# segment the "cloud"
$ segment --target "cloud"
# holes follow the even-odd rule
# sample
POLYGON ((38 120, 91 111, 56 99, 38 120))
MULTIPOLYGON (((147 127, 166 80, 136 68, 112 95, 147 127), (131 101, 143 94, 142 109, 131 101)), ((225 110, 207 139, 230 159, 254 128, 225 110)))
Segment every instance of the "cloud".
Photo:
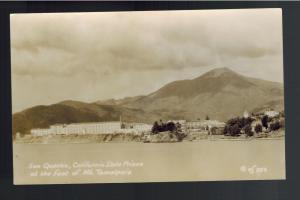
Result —
MULTIPOLYGON (((279 72, 283 64, 277 61, 282 59, 281 9, 250 9, 248 10, 167 11, 123 12, 76 13, 22 14, 11 15, 12 74, 14 86, 20 88, 31 87, 39 82, 43 82, 45 88, 58 87, 57 83, 62 83, 60 90, 67 94, 65 97, 82 99, 90 95, 89 99, 108 98, 123 95, 135 95, 142 91, 149 91, 167 82, 181 78, 189 78, 197 76, 203 71, 215 67, 229 66, 244 72, 249 71, 253 76, 257 75, 261 78, 270 79, 269 74, 270 67, 263 67, 268 63, 273 63, 274 71, 279 72), (125 81, 132 83, 127 85, 128 88, 136 88, 135 83, 142 89, 125 90, 119 80, 125 81), (92 84, 104 84, 104 80, 111 87, 113 92, 106 92, 104 86, 92 86, 92 84), (87 95, 84 89, 91 87, 102 92, 87 95), (259 69, 264 72, 254 73, 250 68, 251 64, 255 63, 255 69, 259 69), (156 83, 151 83, 148 77, 157 77, 156 83), (69 91, 70 85, 83 91, 69 91), (19 80, 25 80, 33 83, 25 85, 19 80), (62 80, 68 80, 70 84, 64 85, 62 80), (43 80, 47 80, 45 85, 43 80)), ((54 100, 63 97, 55 94, 56 90, 48 89, 53 92, 54 100)), ((40 88, 33 92, 31 103, 35 95, 43 90, 40 88)))

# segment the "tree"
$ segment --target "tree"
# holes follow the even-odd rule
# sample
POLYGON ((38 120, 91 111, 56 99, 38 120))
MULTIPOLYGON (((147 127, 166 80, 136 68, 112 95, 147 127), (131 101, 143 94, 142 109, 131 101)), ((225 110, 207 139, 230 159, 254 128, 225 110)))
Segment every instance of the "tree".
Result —
POLYGON ((267 115, 264 115, 261 120, 262 126, 266 128, 267 130, 268 126, 268 123, 269 119, 267 115))
POLYGON ((205 119, 207 120, 210 120, 209 116, 207 114, 205 119))
POLYGON ((238 124, 234 124, 233 126, 229 127, 229 132, 231 136, 236 136, 240 135, 241 128, 240 128, 238 124))
POLYGON ((262 125, 260 124, 256 124, 255 128, 255 132, 258 133, 262 132, 262 125))
POLYGON ((174 132, 176 130, 176 126, 174 122, 168 122, 166 125, 166 131, 174 132))
POLYGON ((166 124, 161 120, 163 119, 160 119, 158 125, 158 132, 164 132, 166 129, 166 124))
POLYGON ((152 132, 153 134, 157 134, 159 131, 159 126, 157 121, 155 121, 152 127, 151 133, 152 132))
POLYGON ((253 136, 252 128, 251 125, 248 124, 243 128, 246 135, 249 136, 253 136))
POLYGON ((276 122, 270 124, 270 130, 274 131, 280 129, 280 124, 277 120, 276 122))

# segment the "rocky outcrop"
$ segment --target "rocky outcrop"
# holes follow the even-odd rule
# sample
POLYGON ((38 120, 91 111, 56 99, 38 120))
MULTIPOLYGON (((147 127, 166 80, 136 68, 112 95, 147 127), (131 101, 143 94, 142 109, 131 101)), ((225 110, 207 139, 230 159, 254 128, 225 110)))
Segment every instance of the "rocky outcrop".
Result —
POLYGON ((152 135, 148 135, 144 137, 144 142, 147 143, 167 143, 178 142, 182 141, 183 135, 178 133, 174 133, 167 131, 165 132, 161 132, 157 134, 152 135))

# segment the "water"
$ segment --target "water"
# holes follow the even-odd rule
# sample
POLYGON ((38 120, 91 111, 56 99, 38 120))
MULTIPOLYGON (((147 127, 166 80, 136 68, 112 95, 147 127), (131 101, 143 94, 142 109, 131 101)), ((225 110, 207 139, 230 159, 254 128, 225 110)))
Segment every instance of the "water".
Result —
POLYGON ((182 181, 246 180, 273 179, 285 179, 285 150, 284 139, 260 140, 249 140, 232 141, 218 140, 214 141, 206 140, 202 140, 195 142, 169 143, 109 143, 87 144, 14 144, 14 178, 15 184, 80 183, 123 182, 157 182, 182 181), (131 175, 94 175, 34 177, 29 176, 28 164, 63 163, 72 166, 74 162, 81 163, 87 162, 94 163, 103 163, 111 160, 111 163, 121 163, 125 162, 138 163, 142 163, 144 167, 113 167, 109 169, 131 170, 131 175))

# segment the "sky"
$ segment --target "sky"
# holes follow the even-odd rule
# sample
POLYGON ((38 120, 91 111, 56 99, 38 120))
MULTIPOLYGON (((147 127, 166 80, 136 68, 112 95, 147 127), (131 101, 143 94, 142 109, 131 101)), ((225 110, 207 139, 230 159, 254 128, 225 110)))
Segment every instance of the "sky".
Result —
POLYGON ((129 96, 146 95, 175 80, 195 78, 212 69, 226 67, 244 75, 277 82, 283 82, 282 21, 282 14, 281 9, 234 9, 228 10, 153 11, 78 13, 55 13, 11 14, 11 55, 12 77, 12 112, 18 112, 30 107, 38 105, 47 105, 66 100, 76 100, 88 102, 113 98, 121 98, 129 96))

